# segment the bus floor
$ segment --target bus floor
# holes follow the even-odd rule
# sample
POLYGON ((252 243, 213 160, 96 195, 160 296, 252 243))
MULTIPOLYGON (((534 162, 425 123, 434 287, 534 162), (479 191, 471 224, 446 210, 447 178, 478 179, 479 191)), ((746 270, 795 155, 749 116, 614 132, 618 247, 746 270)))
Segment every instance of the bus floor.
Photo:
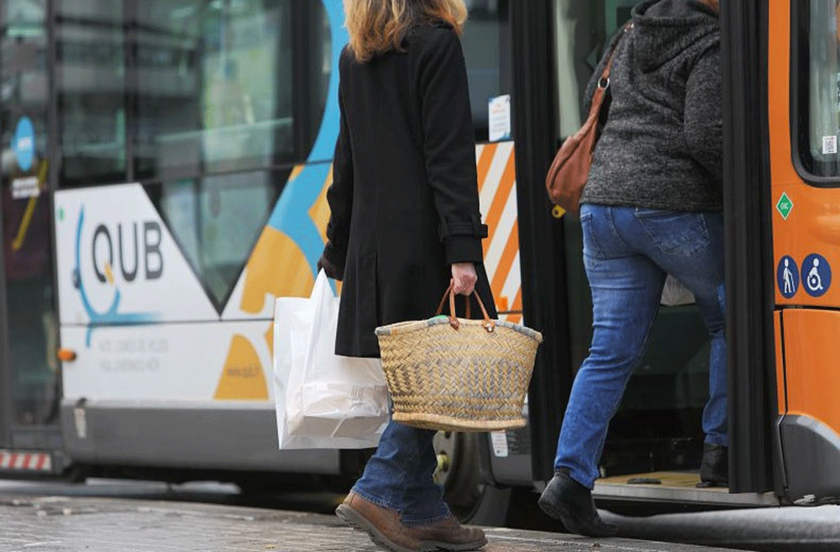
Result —
MULTIPOLYGON (((616 507, 609 508, 615 510, 625 510, 619 506, 623 502, 630 504, 648 503, 658 505, 659 511, 667 510, 669 505, 684 507, 691 506, 697 509, 716 508, 778 506, 779 502, 772 493, 759 494, 755 493, 737 494, 730 494, 727 488, 697 488, 700 479, 698 471, 661 471, 655 472, 615 476, 600 479, 596 481, 593 495, 599 504, 607 502, 616 507)), ((636 508, 643 512, 644 508, 636 508)))

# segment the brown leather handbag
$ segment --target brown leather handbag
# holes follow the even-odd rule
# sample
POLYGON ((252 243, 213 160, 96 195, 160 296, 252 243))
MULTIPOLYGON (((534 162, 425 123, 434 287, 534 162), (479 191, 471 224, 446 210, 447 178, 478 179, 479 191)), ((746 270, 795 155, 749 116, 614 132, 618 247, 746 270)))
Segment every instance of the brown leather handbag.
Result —
MULTIPOLYGON (((598 125, 606 94, 610 84, 610 73, 619 38, 613 46, 610 56, 593 96, 589 116, 577 133, 565 140, 555 157, 549 169, 546 180, 546 187, 551 201, 568 212, 578 214, 580 209, 580 200, 591 169, 592 157, 599 135, 598 125)), ((623 36, 634 26, 630 23, 624 27, 623 36)))

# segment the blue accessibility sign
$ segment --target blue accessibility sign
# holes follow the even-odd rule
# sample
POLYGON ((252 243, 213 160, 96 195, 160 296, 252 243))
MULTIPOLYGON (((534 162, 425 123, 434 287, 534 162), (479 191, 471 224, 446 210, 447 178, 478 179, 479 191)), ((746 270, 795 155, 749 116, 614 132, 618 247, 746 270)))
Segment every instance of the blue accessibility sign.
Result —
POLYGON ((777 280, 780 292, 784 297, 789 299, 795 296, 799 288, 799 270, 796 262, 791 256, 784 256, 780 261, 777 270, 777 280))
POLYGON ((805 258, 802 265, 801 272, 803 286, 806 292, 813 297, 821 297, 828 291, 831 285, 832 275, 830 266, 827 260, 822 256, 818 254, 811 254, 805 258))
POLYGON ((34 161, 35 153, 35 136, 34 127, 31 120, 27 117, 22 117, 18 122, 13 140, 13 147, 19 168, 25 172, 31 169, 34 161))

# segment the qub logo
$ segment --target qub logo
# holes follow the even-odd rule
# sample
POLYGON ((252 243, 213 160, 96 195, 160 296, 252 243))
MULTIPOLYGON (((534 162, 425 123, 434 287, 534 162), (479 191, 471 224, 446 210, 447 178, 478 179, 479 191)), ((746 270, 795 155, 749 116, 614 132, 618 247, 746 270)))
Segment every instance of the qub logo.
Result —
POLYGON ((120 312, 121 296, 120 283, 131 284, 140 277, 147 282, 162 278, 164 268, 164 259, 161 249, 163 234, 160 224, 154 221, 127 225, 118 224, 112 227, 100 223, 93 232, 89 248, 92 270, 98 282, 113 289, 113 293, 104 310, 95 308, 90 296, 82 267, 83 250, 82 243, 85 213, 82 207, 77 224, 75 246, 75 266, 72 273, 73 285, 79 292, 81 301, 89 319, 86 346, 90 346, 91 335, 96 326, 151 323, 159 318, 154 312, 120 312), (119 260, 119 281, 115 274, 115 260, 119 260))
MULTIPOLYGON (((136 222, 131 225, 132 231, 127 231, 129 244, 127 246, 124 239, 124 226, 121 222, 116 225, 117 246, 115 247, 112 232, 105 224, 98 225, 94 232, 92 242, 92 250, 93 266, 98 280, 102 283, 114 283, 113 272, 115 249, 118 251, 119 265, 122 277, 125 282, 134 282, 138 275, 140 262, 139 231, 139 226, 136 222)), ((163 257, 160 250, 162 235, 160 224, 154 221, 143 223, 142 238, 144 266, 144 276, 146 280, 155 280, 161 278, 163 271, 163 257)))

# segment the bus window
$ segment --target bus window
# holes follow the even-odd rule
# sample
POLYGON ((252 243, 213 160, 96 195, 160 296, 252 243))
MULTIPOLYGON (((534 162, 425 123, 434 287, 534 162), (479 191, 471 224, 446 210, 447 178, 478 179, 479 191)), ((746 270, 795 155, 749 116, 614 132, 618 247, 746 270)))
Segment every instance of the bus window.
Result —
POLYGON ((56 50, 57 62, 56 79, 60 127, 59 136, 61 159, 61 171, 60 180, 62 185, 87 185, 105 182, 122 182, 126 180, 127 163, 125 146, 126 134, 125 57, 122 2, 90 2, 86 0, 57 0, 56 5, 56 50))
POLYGON ((801 33, 798 58, 800 71, 807 71, 807 77, 799 79, 799 118, 798 123, 799 153, 802 166, 810 175, 818 177, 840 177, 840 150, 837 145, 840 132, 840 30, 838 24, 840 5, 837 0, 811 0, 801 3, 799 32, 801 33))
POLYGON ((147 193, 157 208, 214 305, 220 310, 227 300, 240 275, 246 261, 251 255, 260 233, 289 175, 289 171, 259 171, 210 176, 198 179, 184 179, 146 187, 147 193))
POLYGON ((494 97, 511 93, 510 74, 509 45, 508 0, 467 0, 466 4, 469 10, 469 18, 462 37, 462 43, 467 67, 476 138, 479 143, 489 139, 488 123, 488 101, 494 97))
MULTIPOLYGON (((145 0, 137 3, 136 115, 137 121, 133 137, 137 178, 165 178, 174 176, 248 169, 304 160, 307 152, 301 151, 295 139, 295 90, 293 58, 292 0, 250 0, 209 2, 204 0, 145 0)), ((320 44, 330 33, 311 33, 320 44)), ((322 107, 326 89, 319 90, 322 107)))

